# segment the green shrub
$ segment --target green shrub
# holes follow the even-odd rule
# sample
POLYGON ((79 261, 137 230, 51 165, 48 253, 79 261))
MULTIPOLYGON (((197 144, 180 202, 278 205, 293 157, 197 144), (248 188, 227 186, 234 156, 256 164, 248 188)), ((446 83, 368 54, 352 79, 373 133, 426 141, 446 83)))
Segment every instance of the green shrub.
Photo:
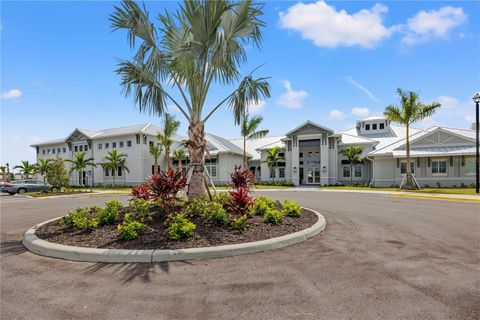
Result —
POLYGON ((94 215, 96 215, 102 211, 102 208, 97 206, 91 206, 90 209, 90 213, 94 215))
POLYGON ((441 182, 436 182, 436 184, 438 188, 442 188, 441 182))
POLYGON ((150 205, 149 201, 142 199, 135 199, 130 202, 130 203, 134 208, 140 218, 142 222, 151 221, 153 220, 152 216, 149 209, 150 209, 150 205))
POLYGON ((273 208, 281 207, 281 202, 277 200, 273 200, 269 198, 262 196, 258 196, 255 201, 255 205, 253 206, 251 214, 260 215, 264 215, 267 210, 273 208))
POLYGON ((283 205, 283 211, 282 209, 283 214, 287 215, 291 217, 297 217, 301 215, 301 208, 299 204, 294 201, 290 201, 286 200, 285 201, 283 205))
POLYGON ((216 202, 212 202, 207 208, 202 217, 204 220, 214 222, 218 224, 226 224, 228 221, 230 216, 220 203, 216 202))
POLYGON ((146 226, 145 224, 141 222, 136 220, 134 214, 132 213, 126 213, 124 217, 124 219, 121 224, 118 225, 117 229, 121 238, 125 240, 129 240, 137 238, 139 234, 146 226))
POLYGON ((283 218, 283 214, 281 211, 270 208, 267 211, 264 215, 264 219, 263 221, 267 223, 277 224, 280 223, 283 218))
POLYGON ((219 203, 223 205, 229 201, 230 197, 229 193, 227 192, 220 192, 214 197, 214 201, 219 203))
POLYGON ((70 228, 82 230, 91 230, 97 228, 100 221, 96 218, 91 217, 91 211, 87 208, 77 208, 77 209, 70 211, 67 215, 62 218, 62 223, 70 228))
POLYGON ((430 188, 430 187, 427 183, 426 185, 425 183, 424 188, 430 188))
POLYGON ((98 213, 97 217, 101 225, 111 224, 114 223, 118 216, 118 214, 119 210, 123 208, 123 205, 118 201, 113 199, 108 201, 107 201, 105 205, 105 208, 98 213))
POLYGON ((231 227, 236 230, 244 230, 248 227, 247 218, 248 218, 247 215, 244 215, 233 219, 231 222, 231 227))
POLYGON ((204 199, 196 199, 187 204, 186 211, 187 216, 192 217, 190 218, 197 217, 202 217, 206 215, 207 209, 210 204, 211 204, 208 200, 204 199))
POLYGON ((191 236, 196 229, 196 225, 188 219, 186 218, 184 214, 178 214, 169 221, 168 231, 168 235, 171 240, 176 240, 187 237, 191 236))

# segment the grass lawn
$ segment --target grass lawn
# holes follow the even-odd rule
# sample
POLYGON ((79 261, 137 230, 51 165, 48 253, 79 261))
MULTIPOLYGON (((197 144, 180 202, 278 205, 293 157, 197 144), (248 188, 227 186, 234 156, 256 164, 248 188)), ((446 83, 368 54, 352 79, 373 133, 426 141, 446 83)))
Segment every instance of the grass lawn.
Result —
POLYGON ((472 195, 476 195, 475 188, 423 188, 419 190, 414 190, 410 191, 406 190, 401 190, 397 188, 382 188, 362 187, 340 186, 324 186, 320 189, 333 190, 357 190, 380 191, 384 191, 407 192, 424 193, 447 194, 459 194, 472 195))
POLYGON ((91 192, 84 190, 73 190, 75 191, 67 190, 69 191, 59 192, 37 192, 27 193, 27 195, 33 197, 38 198, 54 196, 70 195, 83 194, 91 194, 91 192))
MULTIPOLYGON (((277 186, 259 185, 255 185, 252 189, 253 191, 257 190, 266 189, 286 189, 293 188, 290 186, 277 186)), ((218 190, 225 190, 229 189, 229 187, 223 186, 216 186, 214 187, 218 190)), ((212 189, 211 186, 210 189, 212 189)))

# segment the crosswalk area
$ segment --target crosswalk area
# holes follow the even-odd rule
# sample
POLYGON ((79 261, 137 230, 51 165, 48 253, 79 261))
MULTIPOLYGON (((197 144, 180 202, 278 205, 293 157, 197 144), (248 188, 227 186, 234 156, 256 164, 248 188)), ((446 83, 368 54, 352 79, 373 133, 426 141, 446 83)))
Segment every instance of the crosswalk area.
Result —
POLYGON ((22 195, 16 195, 12 196, 6 193, 0 193, 0 204, 2 205, 10 203, 15 203, 29 201, 35 200, 33 199, 22 195))

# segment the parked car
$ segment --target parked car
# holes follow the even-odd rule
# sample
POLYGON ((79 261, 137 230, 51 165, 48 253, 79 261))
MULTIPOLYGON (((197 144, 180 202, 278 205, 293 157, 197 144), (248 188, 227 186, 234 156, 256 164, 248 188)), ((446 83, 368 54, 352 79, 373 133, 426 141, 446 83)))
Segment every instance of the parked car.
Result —
POLYGON ((17 181, 12 181, 8 183, 2 184, 0 186, 0 192, 7 193, 11 195, 18 194, 23 194, 27 192, 46 192, 50 191, 55 192, 59 189, 41 181, 31 180, 15 180, 17 181))

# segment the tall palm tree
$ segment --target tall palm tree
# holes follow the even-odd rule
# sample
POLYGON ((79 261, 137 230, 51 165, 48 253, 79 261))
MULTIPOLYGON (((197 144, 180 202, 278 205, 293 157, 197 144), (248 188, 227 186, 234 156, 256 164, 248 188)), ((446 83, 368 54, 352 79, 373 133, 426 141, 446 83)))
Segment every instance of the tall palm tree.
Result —
POLYGON ((6 172, 6 166, 0 166, 0 170, 2 177, 2 181, 7 181, 5 180, 6 172))
POLYGON ((417 93, 410 91, 408 92, 398 88, 397 93, 400 98, 401 106, 390 105, 386 107, 384 114, 387 118, 387 119, 401 124, 406 127, 406 170, 405 183, 401 186, 406 189, 418 189, 418 186, 415 182, 411 171, 410 144, 410 135, 409 133, 410 125, 417 121, 430 117, 435 113, 436 109, 440 107, 441 103, 433 102, 427 105, 419 102, 419 96, 417 93))
POLYGON ((174 116, 170 115, 169 113, 165 113, 163 119, 163 126, 162 131, 157 133, 157 138, 160 143, 164 146, 165 150, 166 167, 169 168, 170 166, 170 149, 173 142, 172 138, 176 133, 180 125, 180 122, 176 120, 174 116))
POLYGON ((28 163, 30 162, 28 161, 21 161, 21 164, 14 167, 13 169, 20 169, 21 174, 27 179, 29 179, 29 175, 32 175, 32 178, 36 170, 36 168, 35 164, 28 163))
POLYGON ((54 160, 52 159, 39 159, 37 165, 36 163, 37 172, 43 175, 43 180, 45 183, 46 179, 46 173, 50 165, 50 163, 54 160))
POLYGON ((261 130, 257 131, 258 126, 260 125, 263 120, 263 116, 254 116, 250 120, 247 112, 242 118, 241 129, 241 134, 243 138, 243 145, 244 152, 243 156, 244 166, 245 170, 247 167, 246 146, 247 140, 259 139, 265 137, 269 132, 269 130, 261 130))
POLYGON ((354 165, 359 164, 362 162, 360 156, 362 152, 362 147, 353 145, 352 145, 348 147, 348 148, 340 150, 339 153, 340 154, 347 158, 348 163, 349 161, 350 169, 350 185, 353 185, 353 179, 354 171, 353 169, 354 165))
POLYGON ((140 111, 161 115, 165 113, 169 101, 175 105, 189 122, 187 147, 193 169, 190 184, 189 199, 201 198, 206 195, 204 168, 206 148, 205 132, 204 127, 207 120, 221 107, 227 104, 233 112, 235 123, 239 124, 248 104, 270 96, 269 85, 265 78, 253 78, 252 73, 240 80, 240 66, 246 62, 246 46, 252 43, 259 47, 262 40, 260 28, 266 25, 260 18, 263 13, 262 6, 251 1, 184 1, 175 14, 166 13, 157 15, 161 26, 157 28, 149 20, 149 15, 145 7, 141 8, 138 4, 130 0, 123 0, 121 7, 116 7, 110 18, 113 30, 126 29, 131 49, 135 48, 136 40, 140 40, 141 44, 132 59, 120 62, 117 72, 122 78, 121 83, 126 95, 133 95, 140 111), (238 83, 237 87, 204 115, 204 107, 212 84, 231 86, 238 83), (170 92, 165 90, 165 81, 175 88, 182 100, 178 102, 170 92))
MULTIPOLYGON (((284 158, 279 155, 279 153, 283 150, 279 147, 277 146, 266 150, 266 160, 262 162, 266 163, 270 170, 275 169, 280 163, 284 162, 284 158)), ((273 183, 275 180, 275 172, 273 175, 273 183)))
POLYGON ((129 168, 125 165, 127 154, 123 153, 118 153, 116 149, 112 149, 112 151, 111 152, 107 152, 108 155, 104 158, 106 162, 102 164, 103 169, 108 169, 112 170, 113 184, 114 187, 115 185, 115 176, 118 170, 119 169, 124 170, 129 173, 129 168))
POLYGON ((74 170, 78 171, 78 182, 80 186, 83 184, 83 178, 82 180, 84 170, 88 167, 96 167, 96 165, 93 158, 87 158, 85 157, 86 153, 84 152, 78 152, 80 153, 76 153, 74 159, 65 159, 65 161, 71 163, 70 171, 70 175, 74 170))
POLYGON ((149 151, 150 155, 154 158, 154 172, 152 173, 157 174, 158 172, 158 159, 163 151, 162 147, 159 145, 152 144, 151 146, 150 144, 149 151))
POLYGON ((182 166, 182 162, 185 158, 186 160, 186 154, 184 150, 182 149, 178 149, 176 150, 175 150, 173 155, 174 157, 174 159, 178 161, 178 166, 177 170, 181 172, 183 170, 182 166))

